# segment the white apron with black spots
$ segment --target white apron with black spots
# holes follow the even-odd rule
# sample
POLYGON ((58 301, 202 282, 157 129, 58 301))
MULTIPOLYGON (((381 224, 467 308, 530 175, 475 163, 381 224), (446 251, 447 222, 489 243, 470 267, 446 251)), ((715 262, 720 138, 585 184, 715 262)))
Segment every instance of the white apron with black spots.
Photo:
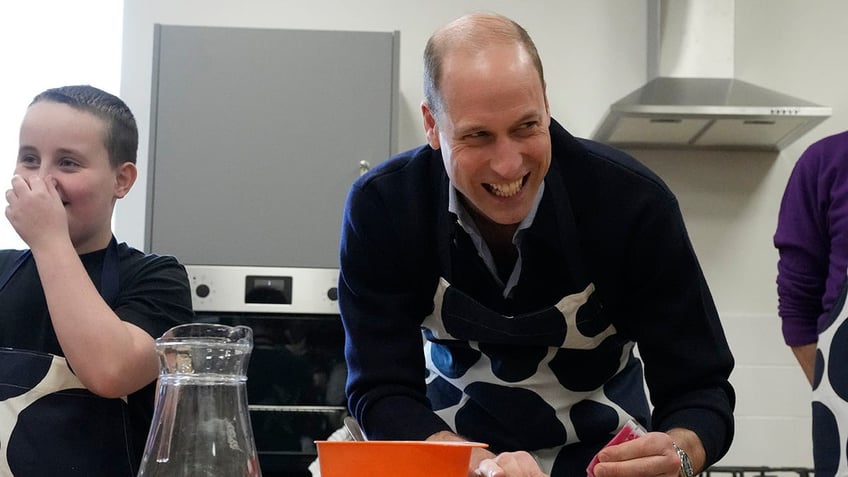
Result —
POLYGON ((642 380, 641 365, 632 353, 633 343, 620 338, 613 324, 592 324, 580 310, 589 300, 595 288, 591 284, 581 292, 563 297, 554 307, 531 314, 513 317, 497 314, 452 288, 446 280, 441 279, 436 291, 434 312, 423 321, 422 328, 425 342, 428 394, 435 411, 458 433, 469 438, 484 437, 492 447, 530 449, 545 472, 550 473, 562 446, 587 439, 591 442, 608 440, 608 434, 621 426, 634 414, 647 416, 648 408, 645 396, 634 396, 633 385, 642 380))
POLYGON ((126 423, 126 399, 108 399, 97 396, 88 391, 71 370, 63 357, 38 352, 0 348, 0 455, 0 476, 7 477, 104 476, 119 477, 135 475, 131 462, 126 423))
POLYGON ((848 476, 848 459, 845 454, 848 447, 848 307, 845 300, 847 283, 830 315, 830 323, 819 335, 812 398, 813 442, 815 473, 816 477, 848 476))

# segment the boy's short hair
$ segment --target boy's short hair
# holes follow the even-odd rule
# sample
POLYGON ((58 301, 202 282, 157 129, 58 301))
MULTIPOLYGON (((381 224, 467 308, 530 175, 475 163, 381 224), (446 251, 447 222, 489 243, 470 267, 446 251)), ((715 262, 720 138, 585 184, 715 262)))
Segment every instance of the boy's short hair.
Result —
POLYGON ((80 111, 91 113, 106 123, 107 127, 104 143, 107 150, 112 167, 117 167, 126 162, 136 163, 136 159, 138 143, 138 132, 135 119, 129 107, 118 97, 90 85, 71 85, 48 89, 36 95, 30 105, 44 101, 66 104, 80 111))

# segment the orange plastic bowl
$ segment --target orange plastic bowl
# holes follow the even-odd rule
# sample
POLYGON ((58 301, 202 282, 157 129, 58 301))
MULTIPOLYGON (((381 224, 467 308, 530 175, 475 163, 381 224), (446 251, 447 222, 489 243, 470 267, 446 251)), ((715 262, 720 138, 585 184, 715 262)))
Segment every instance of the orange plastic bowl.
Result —
POLYGON ((398 441, 316 441, 321 477, 448 477, 467 477, 471 451, 475 447, 487 447, 484 443, 464 442, 398 441))

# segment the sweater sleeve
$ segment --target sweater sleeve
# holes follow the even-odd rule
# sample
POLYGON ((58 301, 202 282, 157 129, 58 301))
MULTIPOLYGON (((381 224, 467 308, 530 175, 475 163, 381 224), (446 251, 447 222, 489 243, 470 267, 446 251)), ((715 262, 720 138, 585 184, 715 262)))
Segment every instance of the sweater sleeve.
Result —
POLYGON ((371 439, 421 440, 441 430, 450 430, 449 426, 433 412, 426 396, 425 368, 420 325, 425 314, 432 312, 432 301, 425 300, 426 274, 402 251, 414 247, 399 236, 394 225, 399 220, 416 220, 416 217, 403 217, 393 213, 390 219, 379 195, 372 190, 367 192, 367 182, 360 181, 352 188, 347 201, 343 218, 340 257, 339 303, 347 337, 345 351, 348 367, 347 393, 349 410, 361 424, 366 435, 371 439))
POLYGON ((675 200, 668 200, 663 211, 658 203, 652 215, 644 217, 632 243, 639 244, 630 256, 628 269, 634 274, 628 282, 635 284, 629 302, 642 304, 632 308, 633 315, 626 320, 628 330, 636 339, 640 354, 645 364, 645 377, 653 404, 652 423, 654 430, 663 431, 678 427, 690 429, 698 435, 705 449, 707 466, 713 464, 728 451, 734 432, 733 410, 735 403, 735 393, 728 379, 734 362, 710 292, 687 234, 679 208, 675 200))
POLYGON ((810 146, 798 160, 788 182, 781 205, 774 241, 779 253, 777 285, 779 301, 779 313, 783 321, 783 330, 786 343, 793 346, 817 342, 817 332, 827 325, 829 314, 845 282, 848 262, 848 130, 822 139, 810 146))
POLYGON ((651 429, 664 432, 677 427, 688 429, 697 434, 706 451, 706 466, 714 463, 728 452, 734 433, 735 392, 728 379, 735 363, 723 330, 715 304, 688 235, 678 201, 661 179, 625 153, 592 143, 590 151, 600 158, 609 157, 608 168, 621 169, 597 173, 569 174, 563 177, 581 178, 570 183, 570 190, 580 190, 581 202, 573 202, 579 221, 602 220, 604 225, 595 227, 602 231, 585 244, 584 253, 596 275, 600 293, 607 286, 606 296, 602 295, 605 311, 622 334, 635 342, 644 367, 644 375, 652 404, 651 429), (599 191, 617 190, 614 201, 599 191))

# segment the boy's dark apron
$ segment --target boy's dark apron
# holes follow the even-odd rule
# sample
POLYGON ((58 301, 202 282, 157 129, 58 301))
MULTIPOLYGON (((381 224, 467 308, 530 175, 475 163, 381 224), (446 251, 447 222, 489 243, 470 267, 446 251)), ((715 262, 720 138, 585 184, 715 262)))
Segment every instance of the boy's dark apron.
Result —
MULTIPOLYGON (((133 456, 131 451, 126 399, 109 399, 98 396, 85 389, 68 365, 64 357, 35 351, 6 348, 0 348, 0 475, 22 477, 95 476, 135 476, 138 456, 133 456)), ((113 307, 118 295, 118 264, 117 243, 113 236, 103 260, 100 292, 107 304, 113 307)), ((32 257, 29 250, 23 252, 0 277, 0 291, 23 264, 32 257)))
POLYGON ((812 397, 813 448, 815 471, 816 477, 848 476, 848 461, 846 455, 846 445, 848 445, 848 306, 846 306, 846 294, 848 294, 847 282, 829 315, 826 326, 819 332, 812 397))

